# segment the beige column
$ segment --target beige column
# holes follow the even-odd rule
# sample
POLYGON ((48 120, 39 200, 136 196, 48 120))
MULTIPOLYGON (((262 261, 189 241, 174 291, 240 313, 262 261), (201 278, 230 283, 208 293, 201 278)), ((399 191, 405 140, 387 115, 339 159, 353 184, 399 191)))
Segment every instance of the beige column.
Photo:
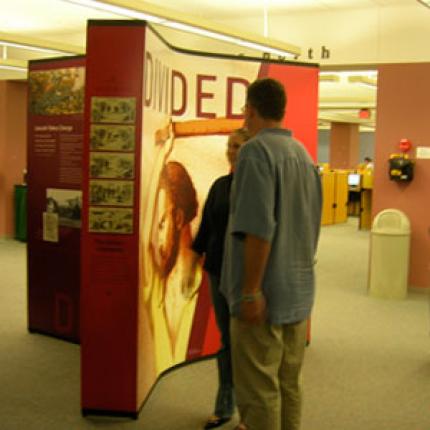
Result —
POLYGON ((347 169, 356 168, 357 164, 359 164, 359 124, 343 123, 338 123, 334 122, 331 126, 330 143, 330 157, 329 161, 331 169, 347 169))

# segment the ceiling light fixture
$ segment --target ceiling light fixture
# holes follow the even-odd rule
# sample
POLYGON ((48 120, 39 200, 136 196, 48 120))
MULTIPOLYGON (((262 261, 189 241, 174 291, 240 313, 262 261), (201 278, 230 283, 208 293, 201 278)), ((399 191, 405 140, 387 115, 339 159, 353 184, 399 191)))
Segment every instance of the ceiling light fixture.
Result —
POLYGON ((27 72, 27 63, 24 61, 2 59, 1 59, 0 60, 0 69, 21 72, 27 72))
POLYGON ((320 71, 320 76, 329 75, 335 74, 342 77, 357 76, 365 76, 369 78, 376 78, 378 74, 377 70, 336 70, 332 69, 334 70, 324 70, 320 71))
POLYGON ((0 46, 15 48, 32 51, 41 52, 47 54, 51 54, 74 55, 83 53, 83 49, 72 45, 62 44, 29 37, 0 32, 0 46))
POLYGON ((351 83, 358 83, 358 84, 376 89, 377 87, 377 83, 376 79, 374 79, 364 76, 349 76, 347 80, 351 83))
POLYGON ((102 1, 96 0, 64 0, 66 1, 86 7, 88 7, 99 10, 130 18, 142 20, 157 24, 161 24, 165 19, 156 16, 148 13, 127 7, 121 6, 114 3, 110 3, 102 1))
POLYGON ((17 48, 32 51, 47 53, 55 53, 53 54, 64 53, 61 51, 45 48, 34 46, 21 44, 17 43, 1 41, 0 39, 0 46, 10 47, 13 48, 17 48))
POLYGON ((108 12, 121 16, 133 19, 139 19, 167 27, 230 43, 283 57, 287 57, 291 58, 299 56, 301 52, 300 48, 296 46, 255 35, 244 34, 233 29, 229 29, 225 27, 217 26, 213 23, 200 18, 196 18, 179 12, 166 10, 155 5, 131 0, 62 0, 74 4, 108 12))
POLYGON ((322 82, 329 82, 336 83, 340 82, 340 77, 338 74, 332 73, 320 73, 319 76, 319 81, 322 82))

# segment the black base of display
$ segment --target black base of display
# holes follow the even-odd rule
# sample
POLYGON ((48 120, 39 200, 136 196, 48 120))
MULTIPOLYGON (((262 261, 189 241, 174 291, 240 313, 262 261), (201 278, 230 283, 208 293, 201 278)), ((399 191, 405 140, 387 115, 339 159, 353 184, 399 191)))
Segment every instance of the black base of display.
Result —
POLYGON ((55 338, 60 340, 69 342, 75 344, 80 344, 80 341, 76 339, 64 336, 57 334, 55 334, 45 331, 28 327, 28 330, 30 334, 38 334, 55 338))
POLYGON ((124 418, 130 418, 136 420, 138 419, 139 414, 140 410, 136 412, 114 411, 110 410, 88 409, 82 409, 82 415, 83 417, 92 416, 106 416, 124 418))

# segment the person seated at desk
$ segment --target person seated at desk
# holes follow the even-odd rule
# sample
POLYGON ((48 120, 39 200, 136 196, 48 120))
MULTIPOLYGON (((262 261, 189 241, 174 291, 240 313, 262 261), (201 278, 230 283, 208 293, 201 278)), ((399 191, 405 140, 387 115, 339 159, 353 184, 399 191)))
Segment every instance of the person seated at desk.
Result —
POLYGON ((365 157, 364 160, 364 169, 369 170, 373 170, 374 166, 374 164, 371 158, 369 157, 365 157))

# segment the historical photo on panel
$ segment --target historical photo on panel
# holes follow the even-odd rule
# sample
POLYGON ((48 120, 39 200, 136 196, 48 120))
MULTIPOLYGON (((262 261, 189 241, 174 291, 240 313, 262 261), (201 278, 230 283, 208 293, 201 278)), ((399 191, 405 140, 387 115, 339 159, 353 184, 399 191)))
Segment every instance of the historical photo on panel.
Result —
POLYGON ((67 115, 83 113, 84 105, 84 95, 85 73, 84 67, 73 67, 53 70, 30 71, 28 80, 29 88, 29 113, 36 115, 67 115))
POLYGON ((136 117, 136 98, 132 97, 92 97, 91 102, 91 122, 96 123, 113 123, 134 124, 136 117))
POLYGON ((133 206, 133 183, 132 181, 90 180, 90 189, 89 196, 91 205, 120 206, 133 206))
POLYGON ((59 225, 67 227, 78 228, 82 227, 81 226, 82 196, 82 190, 48 188, 46 191, 46 213, 54 213, 58 214, 59 220, 59 225))
POLYGON ((58 229, 59 231, 59 218, 57 213, 47 212, 43 212, 42 217, 43 215, 43 240, 50 242, 58 242, 59 240, 58 229))
POLYGON ((108 208, 90 207, 89 212, 89 231, 97 233, 106 233, 129 234, 133 234, 133 209, 129 208, 108 208))
POLYGON ((90 149, 93 151, 134 151, 135 147, 135 127, 128 125, 98 125, 92 124, 90 132, 90 149))
POLYGON ((120 153, 96 153, 90 153, 90 177, 95 178, 131 179, 134 177, 134 154, 120 153))

